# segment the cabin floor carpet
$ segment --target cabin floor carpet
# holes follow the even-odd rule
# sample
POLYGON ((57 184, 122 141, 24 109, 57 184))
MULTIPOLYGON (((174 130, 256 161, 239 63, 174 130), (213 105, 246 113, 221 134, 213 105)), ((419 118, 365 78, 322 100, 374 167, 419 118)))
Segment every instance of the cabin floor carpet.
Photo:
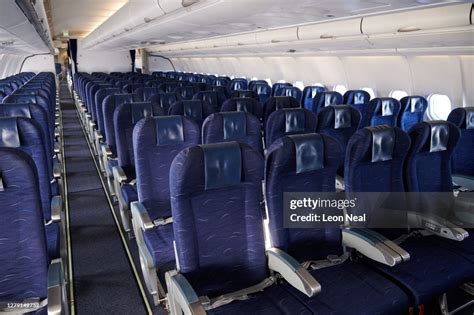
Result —
POLYGON ((147 312, 118 231, 112 216, 109 205, 98 175, 78 118, 76 108, 69 92, 66 82, 61 82, 60 92, 64 138, 64 145, 70 218, 70 229, 72 253, 74 300, 76 314, 146 314, 147 312))

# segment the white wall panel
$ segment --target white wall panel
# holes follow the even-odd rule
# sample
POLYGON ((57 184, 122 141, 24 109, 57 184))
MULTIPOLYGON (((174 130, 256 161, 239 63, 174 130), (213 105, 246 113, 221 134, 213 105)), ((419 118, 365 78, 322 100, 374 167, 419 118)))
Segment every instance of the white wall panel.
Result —
POLYGON ((21 70, 23 72, 33 72, 37 73, 42 72, 55 72, 54 57, 53 55, 37 55, 26 59, 21 70))
POLYGON ((115 71, 126 72, 131 71, 131 62, 130 55, 128 50, 118 51, 114 50, 110 51, 88 50, 82 49, 82 45, 81 41, 78 41, 78 50, 77 54, 78 62, 78 68, 80 72, 111 72, 115 71))

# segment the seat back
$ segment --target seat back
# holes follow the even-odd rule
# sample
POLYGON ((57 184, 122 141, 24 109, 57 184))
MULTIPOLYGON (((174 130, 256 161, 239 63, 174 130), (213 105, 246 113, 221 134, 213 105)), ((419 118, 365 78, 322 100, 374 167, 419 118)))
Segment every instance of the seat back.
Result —
POLYGON ((303 107, 309 110, 312 110, 313 104, 313 100, 316 96, 318 93, 325 92, 326 88, 322 86, 306 86, 303 90, 302 95, 303 93, 302 100, 302 107, 303 107))
POLYGON ((135 159, 137 189, 139 201, 144 205, 152 217, 163 218, 171 217, 170 189, 169 177, 171 164, 176 155, 182 150, 192 146, 198 145, 200 140, 200 130, 198 125, 192 120, 188 118, 180 116, 164 116, 162 117, 148 117, 142 120, 137 123, 133 132, 133 147, 135 159))
POLYGON ((147 102, 152 95, 160 93, 157 87, 153 87, 147 86, 146 87, 142 87, 138 88, 134 91, 135 96, 136 94, 135 101, 142 102, 147 102))
POLYGON ((262 139, 260 129, 260 121, 254 115, 241 111, 235 111, 231 112, 225 112, 215 113, 206 118, 202 127, 202 142, 205 144, 232 141, 236 141, 247 144, 255 150, 261 153, 263 153, 262 139))
POLYGON ((263 281, 268 275, 262 220, 261 203, 263 171, 264 162, 262 156, 247 145, 234 142, 226 142, 217 144, 208 144, 185 149, 178 154, 172 163, 170 178, 170 192, 172 203, 173 226, 177 259, 180 271, 186 278, 199 296, 206 295, 211 297, 249 287, 263 281))
POLYGON ((410 139, 407 134, 397 127, 382 125, 373 127, 366 127, 357 131, 350 139, 347 146, 345 159, 344 172, 345 189, 349 192, 404 192, 403 171, 403 167, 410 145, 410 139))
POLYGON ((451 167, 451 158, 460 136, 460 131, 454 124, 444 121, 430 121, 415 124, 409 131, 409 135, 411 139, 411 146, 406 158, 405 167, 405 190, 411 192, 448 192, 453 190, 451 167))
POLYGON ((164 113, 166 114, 170 111, 169 110, 172 105, 180 100, 180 98, 178 94, 173 92, 174 93, 164 93, 154 94, 149 97, 147 101, 152 103, 155 104, 159 104, 162 108, 164 113))
POLYGON ((200 100, 209 105, 217 112, 220 108, 225 99, 226 99, 224 95, 218 92, 212 91, 200 91, 193 96, 193 100, 200 100))
POLYGON ((276 96, 282 96, 281 91, 283 88, 287 87, 291 87, 292 85, 291 83, 283 82, 284 83, 279 82, 278 83, 274 83, 272 87, 272 92, 271 96, 275 97, 276 96))
POLYGON ((269 84, 264 81, 261 82, 259 81, 249 86, 249 89, 253 91, 258 95, 260 103, 263 104, 272 96, 272 86, 271 88, 269 84))
POLYGON ((106 97, 110 95, 118 94, 120 93, 120 89, 118 88, 114 88, 109 87, 105 88, 101 88, 96 92, 95 97, 95 109, 96 121, 97 129, 102 133, 100 134, 104 134, 104 125, 103 112, 102 107, 103 109, 103 103, 106 97))
POLYGON ((22 103, 35 104, 39 106, 45 110, 48 114, 48 124, 51 134, 54 134, 54 122, 55 118, 54 108, 50 107, 47 99, 41 96, 37 95, 30 95, 18 94, 16 95, 11 95, 6 97, 3 101, 3 103, 22 103))
POLYGON ((247 90, 248 88, 248 82, 246 79, 242 78, 234 78, 236 79, 232 79, 229 85, 229 89, 232 91, 236 91, 247 90))
POLYGON ((295 98, 300 104, 301 102, 303 93, 302 92, 299 88, 292 86, 285 86, 287 87, 283 87, 280 92, 282 94, 279 96, 289 96, 295 98))
POLYGON ((355 105, 359 105, 368 104, 370 101, 370 95, 367 91, 363 90, 349 90, 344 93, 344 95, 343 100, 344 104, 355 105))
POLYGON ((290 108, 288 109, 283 109, 273 112, 269 117, 266 124, 265 133, 265 142, 266 148, 269 148, 274 141, 281 137, 288 135, 311 133, 316 131, 317 123, 317 116, 312 112, 302 108, 290 108))
POLYGON ((49 260, 47 252, 41 203, 35 165, 30 156, 18 149, 1 147, 0 152, 0 218, 0 253, 0 280, 0 301, 15 301, 19 302, 33 298, 43 299, 47 297, 47 271, 49 260))
POLYGON ((246 112, 251 114, 255 116, 259 119, 263 118, 262 117, 262 113, 263 109, 259 102, 252 98, 232 98, 225 101, 222 106, 221 109, 222 112, 228 112, 233 111, 246 112))
POLYGON ((179 95, 182 100, 190 100, 192 99, 194 94, 197 92, 194 88, 193 86, 187 85, 188 86, 183 86, 178 88, 175 92, 179 95))
POLYGON ((104 130, 103 137, 103 141, 108 145, 114 156, 117 154, 116 149, 116 144, 114 122, 114 112, 116 108, 120 105, 124 103, 133 103, 133 94, 113 94, 115 95, 110 95, 105 98, 102 105, 103 119, 103 126, 104 130))
POLYGON ((313 100, 313 104, 312 111, 316 113, 318 113, 325 107, 335 105, 339 105, 343 103, 343 98, 341 94, 337 92, 333 91, 324 91, 326 92, 317 93, 314 99, 313 100))
POLYGON ((144 84, 142 83, 129 83, 125 85, 124 84, 123 91, 126 93, 135 93, 136 90, 144 87, 144 84))
POLYGON ((263 107, 263 115, 264 127, 266 124, 266 122, 271 114, 275 111, 286 108, 299 108, 300 104, 297 100, 292 97, 286 96, 277 96, 273 97, 270 97, 265 103, 263 107))
POLYGON ((114 123, 116 146, 117 150, 118 165, 121 166, 128 178, 135 179, 135 167, 132 140, 133 128, 137 122, 146 117, 159 116, 163 116, 162 108, 157 104, 146 102, 136 102, 132 103, 125 103, 118 105, 114 113, 113 121, 114 123))
POLYGON ((231 81, 230 78, 221 76, 214 78, 213 85, 216 86, 221 86, 227 88, 229 85, 231 81))
POLYGON ((249 90, 236 90, 238 91, 233 91, 231 95, 232 98, 252 98, 258 101, 259 101, 259 97, 257 93, 253 91, 249 90))
POLYGON ((424 97, 420 96, 406 96, 408 97, 403 97, 400 101, 401 106, 400 113, 398 117, 398 125, 402 130, 407 131, 415 124, 423 121, 424 115, 426 111, 428 106, 428 102, 424 97))
POLYGON ((474 161, 473 157, 474 139, 474 107, 466 107, 464 108, 456 108, 449 115, 447 120, 455 125, 459 128, 461 133, 459 142, 453 155, 452 162, 452 172, 457 175, 474 176, 474 161))
POLYGON ((179 84, 175 81, 168 81, 170 82, 165 82, 159 85, 158 88, 159 89, 161 93, 174 93, 177 88, 179 87, 179 84))
POLYGON ((275 141, 267 154, 265 174, 265 189, 272 246, 282 249, 296 259, 301 262, 326 258, 328 254, 337 255, 342 254, 341 239, 340 229, 326 229, 322 228, 304 229, 289 229, 284 227, 284 201, 283 197, 285 192, 335 192, 335 184, 336 172, 342 160, 341 149, 336 140, 331 137, 315 133, 302 134, 282 137, 275 141))
POLYGON ((363 114, 362 121, 362 126, 372 126, 385 125, 396 126, 398 117, 400 110, 400 102, 393 98, 375 98, 369 102, 366 108, 365 117, 363 114))
POLYGON ((193 120, 201 127, 205 119, 211 114, 215 112, 215 109, 211 106, 203 101, 199 100, 188 100, 186 101, 179 101, 172 105, 169 111, 168 115, 179 115, 183 116, 188 117, 193 120))

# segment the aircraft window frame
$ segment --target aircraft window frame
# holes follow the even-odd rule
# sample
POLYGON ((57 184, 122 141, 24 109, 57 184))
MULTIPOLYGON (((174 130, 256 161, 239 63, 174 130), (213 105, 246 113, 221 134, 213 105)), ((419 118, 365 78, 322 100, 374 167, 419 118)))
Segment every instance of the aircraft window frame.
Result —
POLYGON ((428 120, 446 120, 450 113, 452 109, 452 103, 448 95, 439 93, 434 93, 427 96, 428 106, 426 113, 428 120))
POLYGON ((305 85, 303 81, 296 81, 293 83, 293 87, 294 86, 300 89, 301 90, 303 90, 305 87, 305 85))
POLYGON ((402 98, 408 96, 408 93, 406 91, 402 90, 393 90, 389 93, 389 97, 395 98, 396 99, 400 101, 402 98))
POLYGON ((370 97, 370 100, 374 99, 375 97, 376 99, 376 94, 374 89, 369 87, 364 87, 360 89, 363 90, 369 93, 370 97))
POLYGON ((265 78, 267 79, 264 79, 269 85, 270 86, 274 85, 272 84, 272 80, 269 78, 265 78))
POLYGON ((343 94, 348 91, 348 89, 345 85, 341 84, 337 84, 333 87, 333 91, 340 93, 341 95, 345 95, 343 94))

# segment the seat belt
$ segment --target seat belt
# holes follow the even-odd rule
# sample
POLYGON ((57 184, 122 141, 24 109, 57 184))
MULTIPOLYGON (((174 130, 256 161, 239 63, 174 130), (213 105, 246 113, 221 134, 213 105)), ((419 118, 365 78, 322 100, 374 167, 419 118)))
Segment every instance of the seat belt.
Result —
POLYGON ((308 269, 310 268, 314 270, 319 269, 321 269, 341 264, 345 262, 350 256, 350 252, 346 252, 340 256, 334 255, 328 255, 326 259, 320 260, 315 260, 307 261, 301 264, 303 268, 308 269))
POLYGON ((47 298, 41 301, 39 298, 31 298, 33 299, 28 299, 21 302, 2 303, 0 306, 0 315, 7 314, 9 315, 24 314, 36 311, 41 309, 47 306, 48 302, 47 298))
POLYGON ((216 297, 211 299, 207 296, 203 296, 199 297, 200 302, 206 311, 217 308, 221 306, 225 305, 237 300, 241 300, 240 301, 249 299, 249 295, 262 291, 266 288, 272 285, 276 282, 276 277, 271 276, 271 277, 266 278, 261 282, 257 284, 250 287, 216 297))
POLYGON ((159 218, 153 221, 154 226, 159 226, 166 225, 174 222, 172 217, 167 217, 169 218, 159 218))
POLYGON ((433 235, 432 233, 426 230, 416 230, 406 234, 404 234, 397 238, 392 241, 393 242, 398 245, 402 244, 405 241, 409 238, 413 236, 418 236, 422 237, 426 236, 433 235))

